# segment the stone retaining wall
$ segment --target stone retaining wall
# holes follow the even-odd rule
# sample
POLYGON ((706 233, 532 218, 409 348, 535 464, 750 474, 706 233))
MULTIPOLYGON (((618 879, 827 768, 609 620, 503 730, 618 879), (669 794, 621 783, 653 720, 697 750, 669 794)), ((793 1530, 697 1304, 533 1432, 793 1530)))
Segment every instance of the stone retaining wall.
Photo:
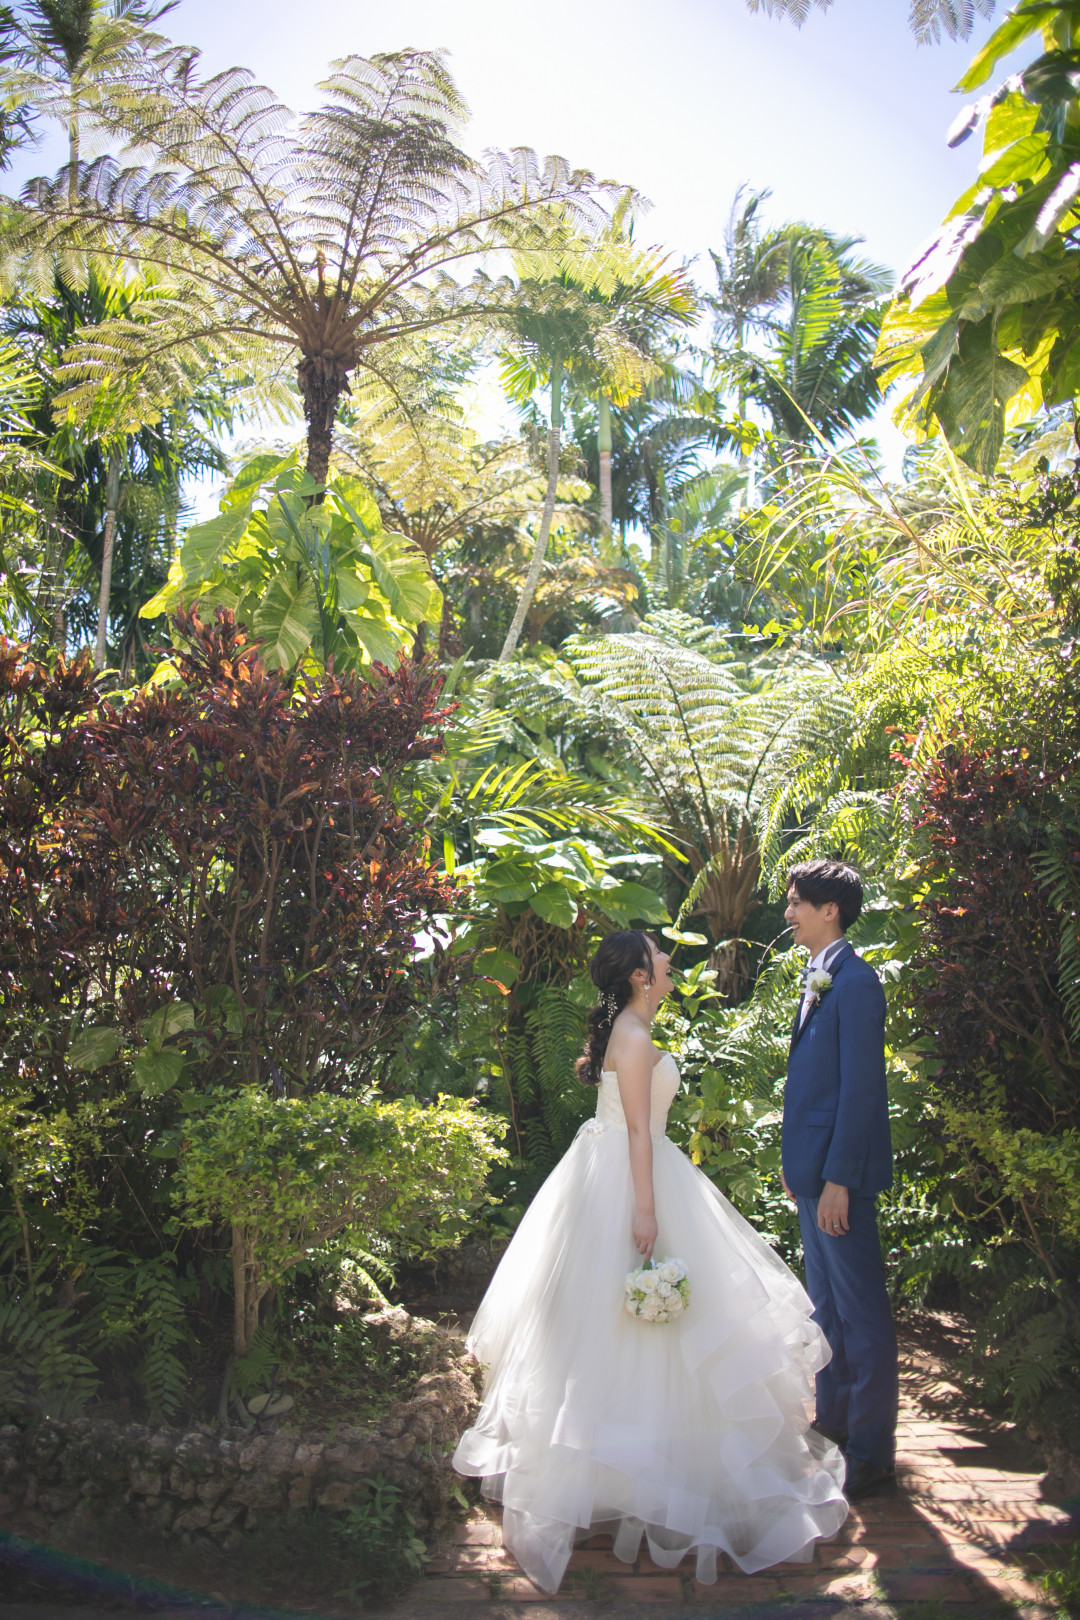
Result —
POLYGON ((195 1546, 207 1543, 229 1549, 240 1545, 244 1533, 310 1507, 341 1514, 362 1491, 364 1479, 380 1475, 403 1490, 402 1502, 421 1535, 443 1525, 453 1477, 448 1460, 459 1435, 475 1414, 478 1396, 468 1361, 446 1353, 438 1370, 420 1377, 410 1397, 371 1425, 341 1426, 321 1435, 279 1426, 279 1420, 254 1433, 233 1429, 224 1437, 203 1424, 188 1431, 88 1419, 47 1420, 30 1429, 0 1427, 0 1525, 21 1534, 51 1541, 66 1522, 125 1510, 147 1529, 195 1546))

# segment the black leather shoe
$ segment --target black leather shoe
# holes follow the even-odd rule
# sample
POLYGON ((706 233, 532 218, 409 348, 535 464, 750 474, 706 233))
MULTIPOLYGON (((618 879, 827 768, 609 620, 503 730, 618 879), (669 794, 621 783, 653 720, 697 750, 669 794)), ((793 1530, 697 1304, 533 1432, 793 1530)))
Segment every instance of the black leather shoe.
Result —
POLYGON ((841 1450, 845 1450, 848 1442, 847 1432, 832 1428, 819 1422, 815 1421, 811 1426, 816 1432, 831 1443, 837 1445, 841 1450))
POLYGON ((898 1489, 895 1468, 879 1469, 862 1460, 848 1457, 844 1493, 849 1502, 876 1495, 895 1495, 898 1489))

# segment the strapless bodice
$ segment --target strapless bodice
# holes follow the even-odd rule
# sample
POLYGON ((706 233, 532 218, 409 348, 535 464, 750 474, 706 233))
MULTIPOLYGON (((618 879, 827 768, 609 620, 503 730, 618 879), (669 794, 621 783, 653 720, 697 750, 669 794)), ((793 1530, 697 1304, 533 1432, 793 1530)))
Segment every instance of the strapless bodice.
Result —
MULTIPOLYGON (((670 1106, 679 1088, 680 1078, 677 1066, 671 1054, 664 1052, 654 1066, 651 1089, 650 1131, 652 1135, 664 1135, 666 1131, 667 1117, 670 1106)), ((625 1129, 626 1122, 619 1091, 616 1070, 603 1070, 599 1084, 595 1120, 601 1127, 620 1127, 625 1129)))

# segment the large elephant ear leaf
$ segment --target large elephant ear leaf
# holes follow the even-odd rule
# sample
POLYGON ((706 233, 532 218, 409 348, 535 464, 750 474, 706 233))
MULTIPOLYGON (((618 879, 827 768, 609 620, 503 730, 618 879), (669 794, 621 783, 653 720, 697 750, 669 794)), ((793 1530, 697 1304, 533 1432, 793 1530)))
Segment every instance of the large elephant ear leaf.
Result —
POLYGON ((82 1030, 71 1042, 67 1054, 68 1065, 76 1070, 92 1072, 110 1063, 115 1057, 120 1044, 120 1032, 114 1028, 97 1026, 82 1030))
POLYGON ((272 452, 266 452, 255 456, 243 465, 232 480, 221 502, 222 508, 243 507, 250 509, 259 491, 264 485, 276 481, 286 472, 297 465, 298 454, 295 450, 285 457, 272 452))
POLYGON ((194 526, 186 532, 180 555, 181 568, 185 581, 196 581, 208 579, 221 559, 241 540, 250 519, 250 506, 238 505, 222 512, 215 518, 194 526))
POLYGON ((577 903, 565 887, 557 883, 551 883, 543 886, 529 897, 529 904, 532 910, 548 922, 556 926, 567 929, 573 925, 577 916, 578 908, 577 903))
POLYGON ((428 563, 421 550, 405 537, 390 531, 372 537, 370 545, 370 566, 379 589, 387 601, 394 617, 412 626, 426 620, 431 623, 438 622, 442 611, 442 594, 432 577, 428 563))
POLYGON ((374 607, 381 606, 377 600, 368 602, 361 611, 345 614, 345 619, 371 661, 393 667, 397 662, 401 649, 401 638, 384 619, 373 611, 374 607))
POLYGON ((181 1076, 184 1062, 183 1054, 176 1048, 157 1049, 149 1044, 136 1054, 132 1064, 136 1085, 143 1094, 149 1096, 162 1095, 173 1087, 181 1076))
POLYGON ((1004 439, 1006 407, 1010 399, 1029 381, 1026 370, 998 352, 992 320, 988 318, 961 334, 958 353, 950 366, 945 383, 932 405, 948 440, 960 458, 981 475, 992 475, 1004 439))
POLYGON ((261 644, 261 654, 268 668, 293 668, 311 644, 318 629, 318 610, 310 580, 305 579, 298 585, 290 574, 283 573, 274 580, 254 615, 252 628, 256 638, 261 644))
POLYGON ((382 530, 382 521, 378 506, 367 487, 358 479, 340 475, 328 485, 327 495, 340 513, 354 525, 366 540, 382 530))
POLYGON ((371 570, 377 587, 385 599, 394 618, 414 627, 423 621, 438 622, 442 612, 442 594, 435 583, 423 551, 405 536, 382 528, 379 510, 367 489, 357 481, 339 479, 334 481, 330 491, 338 510, 356 527, 359 543, 357 549, 371 570))
POLYGON ((636 883, 625 882, 602 891, 598 898, 598 904, 618 925, 628 927, 631 923, 642 921, 655 924, 670 923, 670 914, 663 900, 656 892, 636 883))
POLYGON ((246 507, 237 507, 188 530, 178 558, 174 560, 166 583, 157 594, 140 608, 139 618, 153 618, 206 595, 206 587, 217 571, 220 563, 241 540, 250 521, 250 510, 246 507))

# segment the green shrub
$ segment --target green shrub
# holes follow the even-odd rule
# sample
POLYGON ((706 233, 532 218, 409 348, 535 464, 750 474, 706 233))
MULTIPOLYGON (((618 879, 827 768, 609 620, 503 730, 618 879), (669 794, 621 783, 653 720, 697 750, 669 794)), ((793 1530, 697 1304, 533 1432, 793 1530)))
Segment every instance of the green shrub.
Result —
POLYGON ((386 1102, 367 1097, 272 1098, 254 1087, 239 1092, 216 1100, 184 1121, 174 1196, 181 1224, 195 1228, 216 1222, 232 1230, 235 1353, 246 1355, 258 1325, 260 1303, 291 1269, 344 1231, 391 1236, 402 1252, 424 1253, 457 1240, 480 1201, 490 1164, 506 1156, 498 1144, 503 1124, 464 1100, 443 1097, 433 1107, 408 1099, 386 1102))

